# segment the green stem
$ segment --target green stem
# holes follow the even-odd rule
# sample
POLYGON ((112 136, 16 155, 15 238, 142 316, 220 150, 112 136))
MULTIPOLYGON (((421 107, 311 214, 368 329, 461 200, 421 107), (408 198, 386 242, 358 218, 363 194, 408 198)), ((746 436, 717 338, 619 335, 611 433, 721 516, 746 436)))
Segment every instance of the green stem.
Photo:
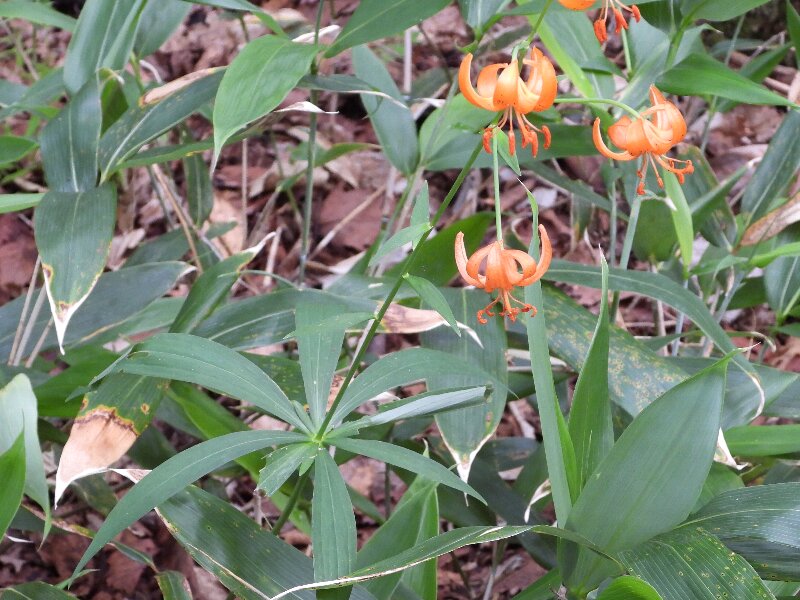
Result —
POLYGON ((295 508, 299 499, 306 482, 309 479, 310 469, 309 469, 299 477, 294 489, 278 519, 274 524, 271 531, 273 535, 278 535, 285 524, 288 520, 295 508))
POLYGON ((409 272, 432 230, 433 230, 456 195, 482 149, 482 142, 479 142, 454 182, 431 221, 431 228, 423 234, 417 244, 404 262, 395 282, 375 316, 345 376, 344 380, 315 437, 316 442, 321 442, 341 401, 359 366, 372 340, 376 334, 381 322, 391 303, 401 288, 405 275, 409 272))
POLYGON ((573 104, 585 104, 589 105, 594 104, 604 104, 613 106, 621 109, 627 112, 636 118, 641 118, 641 114, 636 110, 624 103, 615 100, 602 98, 584 98, 562 97, 554 99, 554 104, 568 103, 573 104))
MULTIPOLYGON (((300 284, 304 285, 306 267, 309 253, 313 199, 313 173, 315 166, 316 151, 317 113, 310 112, 306 176, 306 184, 303 217, 303 224, 298 280, 300 284)), ((315 24, 314 44, 317 45, 319 40, 319 33, 324 3, 320 2, 318 7, 315 24)), ((318 90, 311 89, 309 101, 313 104, 317 103, 319 94, 318 90)), ((318 71, 318 65, 316 60, 311 62, 310 73, 313 77, 318 71)))
MULTIPOLYGON (((502 214, 500 198, 500 188, 499 171, 497 134, 492 136, 493 181, 494 189, 494 203, 495 211, 496 233, 497 240, 502 244, 503 240, 502 225, 502 221, 501 216, 502 214)), ((508 134, 513 136, 513 133, 508 134)))
POLYGON ((547 0, 547 1, 544 7, 532 29, 531 33, 526 41, 526 47, 532 44, 538 31, 538 30, 542 23, 547 12, 552 4, 553 0, 547 0))
MULTIPOLYGON (((632 207, 624 240, 619 266, 620 270, 626 270, 629 263, 633 241, 637 226, 642 199, 637 193, 632 207)), ((620 296, 620 291, 614 293, 610 315, 611 323, 615 321, 619 306, 620 296)))

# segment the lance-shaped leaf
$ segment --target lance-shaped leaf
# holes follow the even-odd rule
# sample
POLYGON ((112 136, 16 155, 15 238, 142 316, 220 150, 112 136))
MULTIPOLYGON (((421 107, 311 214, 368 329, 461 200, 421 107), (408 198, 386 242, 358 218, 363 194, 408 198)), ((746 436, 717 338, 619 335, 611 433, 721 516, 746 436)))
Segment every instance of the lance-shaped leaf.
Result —
POLYGON ((623 576, 615 579, 597 596, 597 600, 663 600, 656 590, 649 584, 643 580, 632 576, 623 576))
POLYGON ((50 511, 49 496, 37 427, 37 401, 32 389, 30 381, 26 375, 17 375, 0 392, 0 453, 5 452, 14 445, 20 435, 24 437, 24 450, 25 466, 24 493, 42 507, 46 514, 45 535, 49 529, 50 511))
POLYGON ((196 445, 170 458, 148 474, 125 495, 109 514, 73 572, 78 573, 101 548, 123 530, 152 509, 182 490, 188 485, 215 469, 234 459, 254 451, 278 444, 302 441, 305 437, 294 432, 278 431, 247 431, 228 434, 196 445))
POLYGON ((284 38, 268 35, 254 40, 247 44, 227 69, 221 83, 213 114, 214 136, 214 164, 226 140, 244 126, 270 112, 279 105, 307 71, 318 49, 312 45, 295 43, 284 38))
POLYGON ((0 539, 4 538, 9 525, 16 514, 22 500, 25 484, 26 475, 25 446, 24 432, 20 432, 16 439, 11 445, 0 451, 0 481, 4 482, 0 489, 0 539))
POLYGON ((273 496, 296 470, 306 463, 313 461, 319 448, 316 444, 308 442, 288 445, 279 448, 270 453, 266 458, 266 464, 259 474, 258 489, 262 489, 267 496, 273 496))
POLYGON ((220 69, 206 69, 191 74, 151 91, 141 99, 139 103, 126 111, 101 137, 99 148, 99 164, 101 175, 101 182, 107 180, 126 158, 130 157, 145 144, 184 120, 214 98, 223 75, 220 69))
POLYGON ((222 302, 238 279, 242 269, 260 251, 262 244, 230 257, 217 263, 203 273, 194 283, 175 320, 169 329, 171 333, 190 333, 222 302))
MULTIPOLYGON (((357 46, 352 52, 353 64, 357 76, 375 88, 398 101, 394 102, 368 94, 362 94, 361 98, 382 148, 391 164, 401 172, 408 174, 414 171, 419 160, 416 124, 409 108, 400 101, 400 92, 383 64, 377 56, 365 46, 357 46)), ((386 4, 387 7, 394 4, 386 4)))
MULTIPOLYGON (((608 552, 613 552, 632 547, 675 526, 687 517, 697 501, 712 464, 719 430, 729 356, 674 387, 643 410, 623 433, 604 460, 591 475, 570 514, 565 527, 579 533, 608 552), (674 485, 678 477, 682 485, 674 485)), ((593 589, 608 573, 608 565, 594 553, 580 552, 575 567, 568 580, 586 590, 593 589)))
POLYGON ((146 57, 158 50, 167 40, 191 10, 191 3, 176 0, 168 0, 157 3, 149 2, 145 5, 140 18, 133 49, 139 57, 146 57))
POLYGON ((700 527, 717 537, 732 550, 745 557, 764 578, 796 581, 800 579, 800 483, 785 483, 781 484, 759 485, 723 492, 709 502, 681 526, 690 531, 700 527))
POLYGON ((57 504, 67 486, 77 479, 96 473, 102 472, 124 455, 149 423, 160 402, 165 382, 148 377, 116 373, 105 378, 96 391, 91 392, 85 396, 81 409, 73 425, 63 450, 56 475, 54 502, 57 504))
POLYGON ((314 550, 314 576, 316 581, 325 581, 338 578, 351 572, 354 568, 356 556, 356 530, 355 517, 344 480, 334 460, 325 449, 319 448, 316 455, 314 471, 314 492, 312 502, 312 539, 314 550))
POLYGON ((88 297, 104 268, 110 247, 116 219, 116 190, 112 185, 107 184, 84 192, 48 192, 35 211, 34 220, 36 243, 41 256, 46 288, 59 344, 62 350, 67 327, 74 313, 88 297))
POLYGON ((718 539, 701 528, 682 528, 659 536, 633 549, 620 553, 620 558, 631 574, 648 582, 664 600, 714 600, 722 598, 774 600, 775 596, 769 590, 750 564, 743 558, 727 549, 718 539))
POLYGON ((157 582, 165 600, 192 600, 191 590, 185 577, 182 573, 175 571, 164 571, 156 575, 157 582))
POLYGON ((569 417, 569 431, 574 447, 580 487, 584 485, 589 476, 606 456, 613 445, 614 439, 608 381, 609 319, 607 303, 608 287, 608 269, 605 259, 602 257, 602 290, 599 317, 590 348, 577 381, 569 417))
POLYGON ((28 21, 42 25, 60 28, 71 32, 74 28, 76 23, 75 19, 45 4, 33 3, 26 0, 7 0, 0 5, 0 16, 9 19, 24 19, 28 21))
POLYGON ((68 593, 53 585, 42 582, 33 582, 18 585, 11 587, 5 589, 0 597, 3 600, 25 600, 34 598, 37 600, 76 600, 76 596, 68 593))
POLYGON ((195 225, 201 226, 210 215, 213 208, 213 190, 209 170, 203 158, 202 152, 187 155, 183 160, 183 166, 186 179, 188 212, 195 225))
POLYGON ((47 182, 52 191, 63 192, 88 192, 96 186, 98 165, 97 153, 102 121, 102 115, 99 86, 96 79, 92 77, 60 112, 43 128, 40 140, 42 160, 47 182))
POLYGON ((166 333, 156 335, 135 346, 131 352, 112 367, 113 371, 143 375, 198 384, 212 391, 251 403, 285 421, 303 429, 307 427, 305 420, 301 420, 300 412, 295 410, 291 402, 273 380, 254 364, 238 353, 215 342, 189 334, 166 333))
POLYGON ((432 16, 449 4, 446 0, 432 0, 422 3, 415 0, 398 0, 391 2, 384 2, 380 0, 365 0, 359 4, 342 31, 326 53, 326 57, 331 57, 348 48, 371 41, 391 36, 432 16))
POLYGON ((113 2, 102 0, 89 0, 82 9, 78 22, 68 48, 64 66, 64 81, 70 93, 76 94, 101 66, 115 70, 121 70, 126 63, 133 47, 139 17, 144 6, 144 0, 121 0, 113 2))
POLYGON ((422 476, 430 480, 451 487, 485 502, 481 495, 452 472, 437 462, 413 451, 393 444, 376 440, 364 440, 348 438, 342 438, 331 442, 336 446, 346 451, 367 456, 374 459, 391 464, 422 476))

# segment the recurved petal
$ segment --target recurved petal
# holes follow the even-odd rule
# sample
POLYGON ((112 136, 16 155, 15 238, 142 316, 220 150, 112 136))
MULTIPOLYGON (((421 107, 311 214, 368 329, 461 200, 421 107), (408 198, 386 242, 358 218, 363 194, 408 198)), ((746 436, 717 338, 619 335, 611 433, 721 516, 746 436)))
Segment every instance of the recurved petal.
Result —
POLYGON ((464 243, 464 235, 462 232, 458 232, 455 241, 455 259, 458 270, 462 278, 469 284, 478 287, 482 287, 482 283, 467 272, 467 264, 468 260, 464 243))
POLYGON ((477 92, 481 96, 490 99, 493 97, 497 84, 498 76, 498 71, 505 68, 508 64, 500 63, 494 63, 483 68, 479 73, 476 83, 477 92))
POLYGON ((473 280, 478 280, 480 287, 484 287, 487 281, 485 276, 480 274, 479 272, 481 264, 490 252, 494 244, 490 244, 476 251, 467 261, 466 268, 467 275, 473 280))
POLYGON ((529 277, 523 279, 516 285, 521 286, 526 286, 531 284, 540 279, 546 272, 549 268, 552 258, 552 249, 550 239, 544 226, 540 224, 538 227, 540 237, 541 247, 540 261, 534 273, 529 277))
POLYGON ((510 249, 506 251, 508 256, 512 258, 519 265, 522 270, 520 280, 524 280, 532 276, 536 271, 537 267, 537 263, 528 253, 518 250, 510 249))
POLYGON ((459 71, 459 87, 462 93, 468 101, 474 105, 489 111, 493 111, 500 110, 495 108, 494 104, 491 98, 485 98, 479 95, 475 90, 472 85, 470 77, 470 73, 472 58, 472 54, 468 53, 462 61, 459 71))
POLYGON ((622 161, 628 161, 637 158, 629 152, 613 152, 603 141, 600 129, 600 120, 598 117, 593 124, 593 141, 598 151, 605 157, 622 161))
POLYGON ((494 91, 493 97, 495 110, 505 109, 516 103, 518 96, 518 86, 520 78, 519 71, 519 67, 516 61, 512 61, 502 72, 497 79, 497 84, 494 91))

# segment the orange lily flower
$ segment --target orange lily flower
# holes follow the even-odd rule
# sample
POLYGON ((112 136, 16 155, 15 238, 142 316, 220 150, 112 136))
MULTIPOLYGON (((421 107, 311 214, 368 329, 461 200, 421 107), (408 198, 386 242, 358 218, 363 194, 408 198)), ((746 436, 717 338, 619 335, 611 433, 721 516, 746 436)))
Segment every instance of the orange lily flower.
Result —
POLYGON ((519 313, 530 312, 531 316, 535 316, 537 309, 531 305, 520 301, 511 294, 512 288, 527 286, 539 280, 549 268, 552 256, 552 249, 548 235, 543 225, 538 225, 541 239, 541 255, 539 264, 526 253, 519 250, 505 249, 501 241, 496 241, 478 250, 468 259, 464 243, 464 233, 458 232, 455 242, 455 259, 460 274, 467 283, 491 293, 496 289, 500 291, 497 297, 483 309, 477 312, 477 319, 482 325, 488 322, 484 315, 495 316, 491 309, 495 304, 502 302, 501 316, 507 316, 514 322, 519 313), (481 265, 485 262, 484 274, 480 274, 481 265))
MULTIPOLYGON (((604 43, 607 39, 607 35, 608 19, 610 14, 614 15, 616 33, 619 34, 621 30, 628 28, 628 22, 624 12, 629 12, 638 23, 641 19, 641 15, 637 6, 633 5, 629 7, 624 4, 619 0, 604 0, 602 9, 599 17, 594 23, 595 34, 599 42, 604 43)), ((562 5, 571 10, 584 10, 589 8, 594 4, 594 0, 558 0, 562 5)))
POLYGON ((544 148, 549 148, 551 137, 550 130, 545 126, 539 128, 533 125, 526 117, 526 113, 543 111, 551 107, 556 96, 557 84, 555 70, 551 62, 536 48, 530 48, 530 58, 522 61, 531 68, 526 80, 521 77, 517 61, 512 59, 511 63, 494 63, 482 69, 477 78, 477 91, 472 85, 470 77, 472 54, 467 54, 461 64, 459 74, 459 85, 461 91, 469 102, 478 107, 494 112, 503 111, 503 115, 498 125, 487 127, 484 132, 483 141, 484 149, 491 154, 490 142, 495 127, 504 127, 508 122, 510 127, 509 148, 511 154, 515 154, 515 139, 513 133, 515 116, 522 135, 523 146, 531 145, 533 157, 538 153, 538 133, 544 134, 544 148))
POLYGON ((649 95, 652 106, 643 112, 639 118, 632 120, 628 116, 624 116, 608 129, 609 137, 614 144, 624 151, 616 152, 608 148, 603 140, 600 130, 600 118, 595 120, 593 128, 593 140, 599 152, 608 158, 624 161, 628 161, 643 157, 642 164, 637 173, 639 177, 638 194, 643 194, 648 167, 652 165, 656 174, 658 185, 663 188, 663 181, 658 172, 658 165, 675 174, 682 184, 686 174, 691 174, 694 170, 691 160, 674 159, 663 156, 672 148, 684 139, 687 131, 685 120, 676 106, 667 100, 655 86, 651 86, 649 95))

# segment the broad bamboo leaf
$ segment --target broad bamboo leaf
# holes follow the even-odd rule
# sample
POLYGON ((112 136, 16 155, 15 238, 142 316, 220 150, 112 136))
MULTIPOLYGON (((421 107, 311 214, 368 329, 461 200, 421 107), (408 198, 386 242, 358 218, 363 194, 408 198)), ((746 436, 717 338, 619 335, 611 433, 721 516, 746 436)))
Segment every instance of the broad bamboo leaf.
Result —
POLYGON ((359 3, 355 11, 335 41, 327 51, 326 56, 331 57, 349 48, 379 39, 392 36, 432 16, 447 6, 449 0, 431 0, 421 3, 416 0, 399 0, 387 3, 382 0, 366 0, 359 3))
POLYGON ((24 431, 20 431, 16 439, 11 445, 0 451, 0 481, 4 482, 0 490, 0 539, 4 538, 9 525, 17 512, 21 503, 25 486, 26 472, 25 440, 24 431))
POLYGON ((126 453, 150 422, 161 400, 164 382, 153 378, 119 373, 115 373, 104 379, 97 390, 86 395, 61 455, 56 475, 55 498, 54 503, 58 502, 67 486, 79 478, 104 471, 126 453))
POLYGON ((761 5, 765 4, 769 0, 682 0, 681 4, 681 8, 686 15, 685 20, 708 20, 713 22, 730 20, 742 15, 748 11, 761 5))
POLYGON ((429 480, 451 487, 485 502, 481 495, 452 472, 437 462, 413 451, 393 444, 376 440, 364 440, 348 438, 342 438, 331 441, 333 445, 346 451, 367 456, 374 459, 391 464, 419 475, 429 480))
POLYGON ((767 89, 705 54, 693 53, 662 75, 657 84, 662 91, 680 95, 717 96, 738 102, 761 105, 796 106, 786 98, 767 89))
POLYGON ((0 166, 4 166, 12 164, 23 158, 37 147, 36 141, 29 138, 17 136, 3 135, 0 138, 0 166))
POLYGON ((89 192, 96 186, 98 166, 98 147, 103 116, 101 106, 99 85, 93 76, 83 86, 65 107, 43 129, 40 138, 42 160, 47 182, 52 191, 61 192, 89 192))
POLYGON ((135 346, 130 353, 112 367, 112 372, 121 372, 195 383, 215 392, 249 402, 285 421, 303 429, 307 426, 282 390, 259 368, 240 354, 226 347, 206 339, 186 334, 167 333, 156 335, 135 346))
POLYGON ((24 458, 25 470, 24 492, 44 510, 46 516, 45 537, 50 528, 50 503, 43 458, 37 428, 37 402, 28 377, 21 374, 13 378, 0 392, 0 452, 4 453, 15 444, 21 434, 24 439, 24 458))
POLYGON ((32 582, 10 587, 3 590, 0 596, 0 600, 76 600, 76 597, 50 584, 42 582, 32 582))
POLYGON ((622 552, 619 556, 632 575, 647 581, 660 595, 663 600, 716 600, 720 598, 746 598, 774 600, 774 596, 760 579, 751 565, 740 556, 731 552, 716 538, 700 528, 683 528, 659 536, 633 549, 622 552))
POLYGON ((607 301, 608 291, 608 268, 604 257, 602 263, 602 288, 598 320, 590 348, 577 381, 569 416, 569 430, 575 452, 579 481, 581 488, 610 450, 614 443, 614 432, 612 422, 608 377, 609 365, 609 318, 607 301))
POLYGON ((0 214, 24 210, 38 205, 44 196, 44 193, 14 193, 12 194, 0 194, 0 214))
POLYGON ((194 75, 196 79, 172 92, 156 102, 140 100, 138 104, 127 110, 101 137, 99 149, 99 164, 102 181, 106 181, 112 173, 119 169, 122 162, 131 156, 145 144, 181 122, 214 98, 223 76, 223 71, 216 69, 208 69, 194 75))
POLYGON ((471 28, 479 30, 486 26, 491 19, 497 15, 508 2, 508 0, 459 0, 459 5, 461 10, 462 16, 467 23, 471 28))
MULTIPOLYGON (((617 440, 611 451, 590 478, 571 512, 565 528, 576 531, 608 552, 615 552, 632 547, 675 526, 687 517, 697 501, 712 464, 718 436, 727 365, 730 356, 670 390, 643 410, 617 440), (679 476, 682 484, 675 487, 674 482, 679 476)), ((603 564, 596 555, 582 552, 578 557, 574 571, 566 575, 573 586, 588 590, 596 586, 608 572, 608 564, 603 564)))
POLYGON ((324 448, 318 448, 314 465, 314 490, 312 502, 312 539, 314 550, 314 576, 316 581, 325 581, 338 578, 353 570, 356 560, 356 527, 354 514, 345 483, 334 460, 324 448))
POLYGON ((67 327, 74 314, 89 296, 105 266, 113 234, 116 217, 116 190, 111 184, 83 192, 47 192, 35 212, 34 219, 36 243, 41 256, 46 288, 59 344, 63 348, 67 327))
POLYGON ((736 456, 752 457, 775 456, 786 454, 792 454, 800 452, 800 425, 770 425, 768 426, 744 426, 728 429, 725 434, 726 440, 731 451, 736 456))
POLYGON ((139 20, 139 27, 136 33, 133 50, 141 58, 147 57, 159 49, 169 38, 188 14, 192 4, 178 0, 161 0, 157 2, 149 2, 145 5, 139 20))
POLYGON ((267 35, 249 42, 228 67, 220 85, 213 114, 214 136, 214 164, 225 141, 244 126, 270 112, 277 107, 307 72, 318 49, 312 45, 295 43, 283 38, 267 35))
POLYGON ((764 578, 798 580, 800 576, 800 483, 782 483, 784 484, 759 485, 723 492, 709 502, 681 527, 691 531, 700 527, 716 536, 731 549, 746 558, 764 578))
POLYGON ((495 388, 486 404, 437 415, 436 422, 449 451, 455 460, 459 475, 466 483, 474 459, 480 449, 493 434, 500 420, 505 403, 508 378, 505 356, 506 340, 501 324, 496 321, 490 325, 480 325, 477 321, 476 312, 485 307, 489 300, 483 291, 444 289, 444 295, 456 320, 473 328, 480 341, 480 345, 470 336, 457 336, 451 330, 439 329, 421 335, 422 346, 461 357, 464 362, 472 366, 461 372, 452 368, 428 377, 428 389, 433 391, 475 384, 474 373, 476 368, 491 375, 495 388))
POLYGON ((64 81, 70 94, 75 94, 90 80, 101 67, 107 67, 113 70, 121 70, 127 62, 133 47, 139 17, 144 6, 144 0, 120 0, 113 2, 102 0, 89 0, 83 7, 68 48, 64 68, 64 81))
POLYGON ((228 434, 196 445, 167 460, 144 477, 121 499, 109 514, 73 572, 77 574, 102 547, 135 521, 185 488, 193 482, 230 461, 253 451, 280 444, 304 441, 305 437, 294 432, 278 431, 247 431, 228 434))
MULTIPOLYGON (((377 137, 387 158, 396 169, 405 174, 412 174, 419 161, 419 150, 416 125, 410 110, 404 104, 377 97, 371 94, 362 94, 361 99, 369 116, 377 137)), ((358 46, 352 50, 353 67, 357 76, 374 88, 399 101, 400 92, 380 59, 366 46, 358 46)), ((385 4, 372 1, 360 3, 359 8, 372 4, 378 4, 382 10, 391 10, 404 2, 397 2, 385 4)), ((437 4, 440 0, 430 0, 431 5, 437 4)), ((421 5, 415 4, 418 11, 421 5)))

